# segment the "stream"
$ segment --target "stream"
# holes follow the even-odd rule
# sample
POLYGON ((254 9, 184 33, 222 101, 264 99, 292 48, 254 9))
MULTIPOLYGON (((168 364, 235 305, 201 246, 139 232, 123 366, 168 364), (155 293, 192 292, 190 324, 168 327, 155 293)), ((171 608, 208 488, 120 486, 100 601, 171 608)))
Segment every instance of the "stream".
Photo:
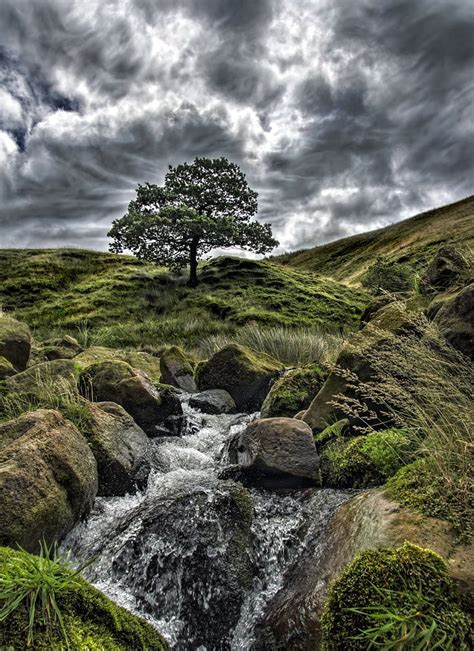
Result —
POLYGON ((152 469, 146 488, 140 492, 122 497, 99 497, 88 520, 76 526, 63 542, 63 549, 71 552, 73 560, 80 562, 95 559, 84 571, 85 577, 117 603, 146 619, 156 627, 176 651, 243 651, 259 648, 256 638, 259 624, 268 613, 272 599, 284 585, 286 572, 294 567, 309 544, 312 555, 324 542, 325 527, 332 513, 349 497, 349 493, 330 489, 289 490, 278 492, 252 488, 248 492, 236 483, 218 479, 219 471, 227 464, 223 454, 227 439, 247 426, 259 414, 205 415, 191 408, 184 394, 182 400, 187 425, 183 436, 153 439, 150 452, 152 469))

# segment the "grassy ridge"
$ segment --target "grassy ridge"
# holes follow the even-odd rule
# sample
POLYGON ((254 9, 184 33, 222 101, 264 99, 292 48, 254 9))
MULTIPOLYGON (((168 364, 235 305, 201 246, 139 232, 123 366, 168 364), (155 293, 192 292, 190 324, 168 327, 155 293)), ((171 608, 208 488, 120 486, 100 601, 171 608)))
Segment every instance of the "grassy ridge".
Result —
POLYGON ((231 334, 247 323, 295 328, 320 327, 331 330, 350 329, 357 321, 368 299, 366 292, 352 290, 337 281, 310 272, 286 268, 271 262, 222 257, 203 264, 200 269, 201 283, 197 289, 187 288, 184 277, 173 276, 158 266, 141 262, 133 257, 73 249, 53 249, 49 250, 0 250, 0 302, 4 310, 27 322, 41 337, 57 331, 63 333, 91 335, 96 342, 114 346, 153 345, 159 343, 195 343, 210 335, 231 334))
POLYGON ((363 274, 377 256, 382 255, 398 262, 407 262, 417 269, 423 268, 429 261, 437 250, 444 245, 451 244, 462 250, 468 250, 474 248, 474 195, 455 203, 423 213, 384 228, 342 239, 325 245, 288 254, 274 258, 274 261, 293 268, 326 274, 339 281, 358 284, 363 274))

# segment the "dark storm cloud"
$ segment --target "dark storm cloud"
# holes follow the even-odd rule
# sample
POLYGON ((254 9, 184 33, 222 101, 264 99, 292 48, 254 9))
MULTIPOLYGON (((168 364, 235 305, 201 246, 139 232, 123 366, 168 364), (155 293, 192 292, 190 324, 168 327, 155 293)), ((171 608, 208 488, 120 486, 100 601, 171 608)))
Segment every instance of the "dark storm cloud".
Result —
POLYGON ((260 194, 260 218, 273 224, 282 249, 301 248, 386 224, 471 193, 474 162, 473 127, 474 4, 468 0, 452 3, 447 0, 362 0, 358 2, 319 0, 247 0, 239 2, 232 0, 117 0, 113 2, 69 0, 1 0, 0 13, 0 243, 5 246, 72 244, 105 249, 106 233, 112 219, 123 214, 138 181, 160 181, 168 165, 199 156, 227 156, 240 164, 260 194))

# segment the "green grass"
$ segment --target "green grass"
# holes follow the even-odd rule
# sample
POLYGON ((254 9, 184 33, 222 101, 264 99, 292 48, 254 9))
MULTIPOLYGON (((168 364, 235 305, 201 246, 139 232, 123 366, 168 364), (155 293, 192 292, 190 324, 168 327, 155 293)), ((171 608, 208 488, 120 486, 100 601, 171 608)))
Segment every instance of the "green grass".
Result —
POLYGON ((338 331, 353 328, 368 300, 366 291, 354 291, 338 282, 311 272, 289 269, 270 262, 223 257, 202 264, 200 270, 201 283, 197 289, 187 288, 184 276, 176 277, 157 266, 139 261, 133 257, 70 249, 51 250, 0 250, 0 302, 5 312, 27 322, 39 338, 67 333, 79 338, 82 343, 112 346, 155 347, 165 344, 179 344, 191 347, 207 336, 236 333, 244 324, 257 323, 263 327, 312 328, 318 327, 338 331))
POLYGON ((413 269, 420 271, 426 266, 437 251, 444 245, 451 244, 468 254, 474 247, 474 195, 458 202, 423 213, 384 228, 346 238, 321 246, 291 253, 274 258, 274 261, 293 268, 323 273, 335 279, 357 285, 368 268, 378 256, 385 256, 391 261, 409 264, 413 269))

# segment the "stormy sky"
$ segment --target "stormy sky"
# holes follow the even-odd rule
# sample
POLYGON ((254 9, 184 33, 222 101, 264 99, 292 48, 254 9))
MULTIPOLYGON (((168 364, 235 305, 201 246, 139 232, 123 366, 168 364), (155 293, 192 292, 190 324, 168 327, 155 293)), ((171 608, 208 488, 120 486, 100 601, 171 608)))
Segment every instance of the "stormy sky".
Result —
POLYGON ((259 196, 259 220, 272 223, 282 251, 306 247, 381 226, 473 193, 474 164, 474 1, 463 0, 0 0, 0 246, 80 246, 105 250, 111 220, 123 214, 138 182, 161 182, 168 165, 193 160, 195 156, 227 157, 239 163, 259 196))

